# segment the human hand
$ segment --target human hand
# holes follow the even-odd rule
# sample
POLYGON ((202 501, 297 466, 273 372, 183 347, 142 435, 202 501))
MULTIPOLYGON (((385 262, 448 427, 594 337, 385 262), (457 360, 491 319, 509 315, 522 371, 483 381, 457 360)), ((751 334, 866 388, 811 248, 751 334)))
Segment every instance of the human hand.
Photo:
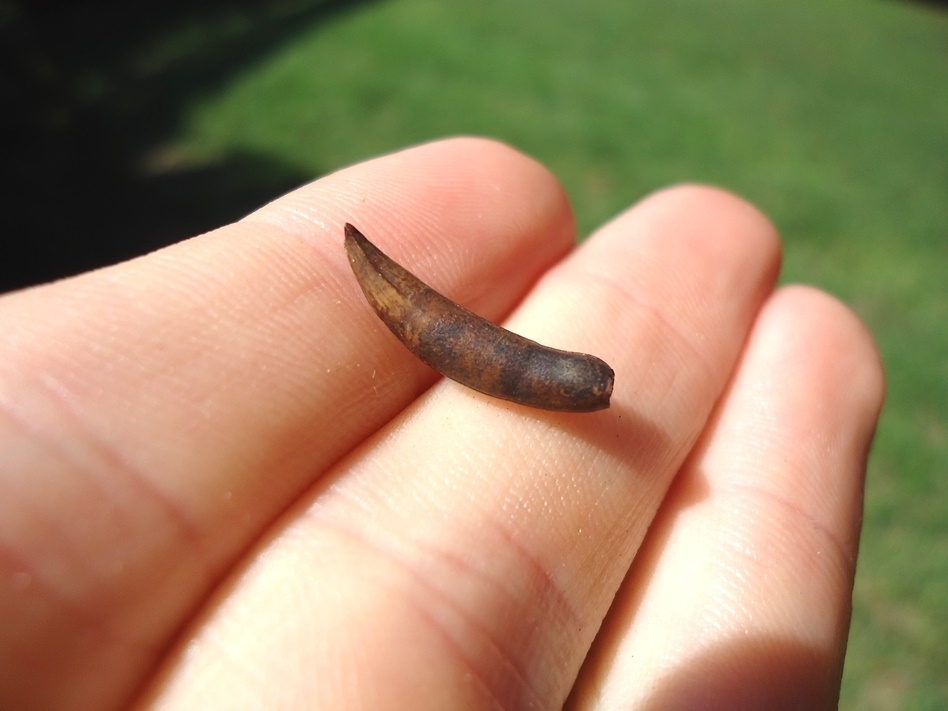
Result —
POLYGON ((0 444, 3 454, 0 502, 0 707, 5 709, 354 708, 827 708, 835 705, 847 636, 866 456, 883 396, 882 371, 870 337, 846 307, 810 287, 775 288, 780 248, 771 225, 748 204, 714 189, 684 186, 655 194, 606 225, 574 251, 572 218, 560 187, 541 166, 496 143, 462 138, 419 147, 343 170, 298 190, 235 224, 125 264, 0 298, 0 444), (617 371, 611 409, 592 414, 550 413, 490 398, 437 377, 404 349, 370 311, 347 264, 341 237, 345 221, 356 223, 383 250, 453 300, 544 344, 599 355, 617 371))

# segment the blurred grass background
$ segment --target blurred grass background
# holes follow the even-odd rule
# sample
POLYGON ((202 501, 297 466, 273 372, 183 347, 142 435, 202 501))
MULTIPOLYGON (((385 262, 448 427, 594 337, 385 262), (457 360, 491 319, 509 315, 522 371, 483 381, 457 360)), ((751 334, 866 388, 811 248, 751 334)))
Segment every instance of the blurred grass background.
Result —
POLYGON ((760 206, 778 226, 786 242, 783 280, 813 283, 847 300, 873 330, 885 358, 890 392, 870 462, 863 537, 841 709, 948 709, 948 197, 948 12, 943 6, 879 0, 800 0, 791 4, 753 0, 591 0, 581 3, 558 0, 391 0, 387 2, 288 0, 187 3, 19 3, 0 0, 0 53, 5 71, 1 208, 7 225, 0 246, 0 289, 14 288, 122 259, 235 219, 292 187, 346 164, 432 138, 467 132, 501 138, 542 161, 559 176, 572 198, 581 235, 653 189, 684 180, 712 182, 738 192, 760 206))

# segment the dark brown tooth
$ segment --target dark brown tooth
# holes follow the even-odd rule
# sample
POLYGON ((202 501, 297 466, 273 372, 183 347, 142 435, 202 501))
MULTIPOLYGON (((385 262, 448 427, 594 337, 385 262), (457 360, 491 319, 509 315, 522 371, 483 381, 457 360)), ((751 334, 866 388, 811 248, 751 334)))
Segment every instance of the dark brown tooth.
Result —
POLYGON ((441 374, 485 394, 541 409, 574 412, 589 412, 609 408, 615 373, 610 366, 596 356, 553 349, 513 333, 471 312, 432 289, 380 251, 354 226, 347 223, 345 227, 345 246, 351 266, 369 303, 383 322, 412 353, 441 374))

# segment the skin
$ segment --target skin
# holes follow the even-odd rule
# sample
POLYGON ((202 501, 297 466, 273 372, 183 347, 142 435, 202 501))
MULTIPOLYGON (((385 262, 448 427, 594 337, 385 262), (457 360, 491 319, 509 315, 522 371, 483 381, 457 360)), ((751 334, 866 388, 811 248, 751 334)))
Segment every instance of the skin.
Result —
POLYGON ((822 292, 798 285, 775 289, 780 246, 773 228, 755 208, 717 189, 683 185, 648 197, 604 226, 577 250, 564 193, 545 169, 505 146, 472 138, 431 144, 357 165, 306 186, 236 224, 113 268, 0 298, 4 336, 0 361, 0 707, 17 709, 348 708, 832 708, 838 695, 857 549, 866 456, 883 398, 883 373, 870 336, 848 309, 822 292), (540 342, 582 343, 612 365, 617 375, 610 409, 581 416, 521 408, 439 379, 378 326, 349 270, 338 229, 346 220, 393 239, 392 250, 468 308, 540 342))

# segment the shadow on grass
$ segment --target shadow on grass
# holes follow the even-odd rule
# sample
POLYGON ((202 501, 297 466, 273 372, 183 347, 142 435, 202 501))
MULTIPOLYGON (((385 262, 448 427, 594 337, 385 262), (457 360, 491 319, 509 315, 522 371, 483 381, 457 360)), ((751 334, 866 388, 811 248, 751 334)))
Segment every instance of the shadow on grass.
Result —
POLYGON ((294 187, 317 176, 259 154, 228 154, 212 165, 188 166, 155 152, 172 138, 189 105, 303 30, 369 0, 213 0, 198 4, 177 0, 150 3, 38 1, 0 5, 0 80, 2 143, 0 206, 0 292, 47 281, 132 257, 232 221, 294 187))

